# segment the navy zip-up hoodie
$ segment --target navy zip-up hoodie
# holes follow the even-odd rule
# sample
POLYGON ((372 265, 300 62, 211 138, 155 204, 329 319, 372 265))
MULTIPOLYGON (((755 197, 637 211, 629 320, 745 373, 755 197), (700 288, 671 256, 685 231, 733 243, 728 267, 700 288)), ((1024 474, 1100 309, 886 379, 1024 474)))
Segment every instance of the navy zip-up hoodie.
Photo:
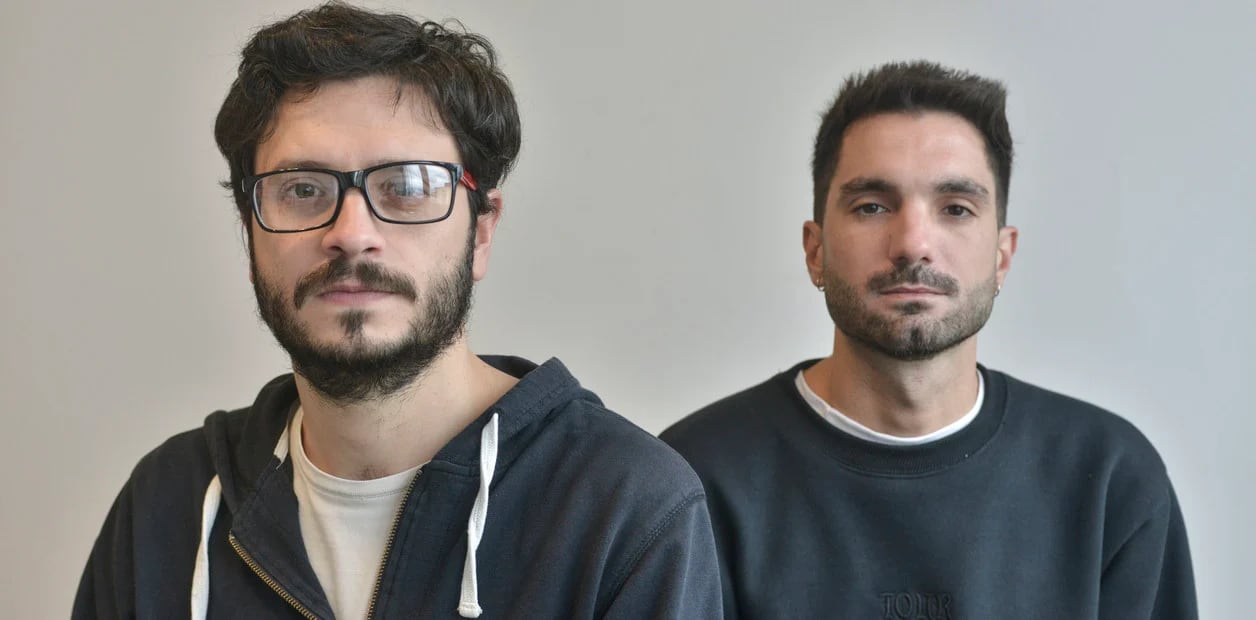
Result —
MULTIPOLYGON (((466 605, 467 571, 475 573, 473 598, 486 618, 721 618, 721 592, 714 540, 700 482, 686 463, 660 441, 607 409, 555 359, 538 366, 519 358, 485 357, 486 362, 521 379, 514 388, 438 452, 415 479, 401 509, 374 596, 372 618, 457 618, 466 605), (469 517, 481 491, 481 464, 486 442, 496 444, 480 543, 468 559, 469 517)), ((112 507, 83 573, 73 611, 73 618, 175 618, 192 616, 195 579, 208 618, 333 618, 333 614, 308 559, 300 532, 291 463, 281 440, 298 400, 294 379, 285 374, 263 387, 252 407, 209 415, 202 429, 176 435, 142 459, 112 507), (194 577, 199 553, 204 567, 194 577)))

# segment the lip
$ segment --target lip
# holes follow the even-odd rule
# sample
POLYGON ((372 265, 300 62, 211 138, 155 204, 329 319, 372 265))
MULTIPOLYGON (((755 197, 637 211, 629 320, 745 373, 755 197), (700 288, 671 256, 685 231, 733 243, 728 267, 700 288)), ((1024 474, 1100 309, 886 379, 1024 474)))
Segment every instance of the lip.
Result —
POLYGON ((887 296, 940 296, 944 294, 941 291, 927 287, 909 286, 899 286, 882 290, 879 294, 887 296))
POLYGON ((341 283, 329 287, 319 292, 316 296, 320 300, 339 305, 354 305, 373 302, 392 296, 392 292, 386 291, 351 283, 341 283))

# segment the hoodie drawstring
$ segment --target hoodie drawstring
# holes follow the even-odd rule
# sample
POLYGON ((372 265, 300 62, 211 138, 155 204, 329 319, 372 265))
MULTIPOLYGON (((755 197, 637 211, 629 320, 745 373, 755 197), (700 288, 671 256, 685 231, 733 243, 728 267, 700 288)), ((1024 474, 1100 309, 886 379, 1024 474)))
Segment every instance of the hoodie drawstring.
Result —
POLYGON ((459 615, 464 618, 478 618, 482 613, 478 598, 478 587, 476 554, 484 529, 488 509, 489 491, 496 464, 498 448, 498 414, 494 413, 482 431, 480 451, 480 487, 468 519, 467 536, 467 551, 461 588, 461 598, 458 608, 459 615))
MULTIPOLYGON (((210 587, 209 564, 209 538, 213 528, 221 502, 221 481, 216 474, 209 483, 204 497, 201 520, 200 541, 197 551, 192 583, 190 602, 192 620, 205 620, 207 617, 210 587)), ((281 466, 288 455, 288 430, 286 426, 273 452, 281 466)))
POLYGON ((219 508, 221 497, 221 485, 219 477, 216 475, 211 479, 204 497, 201 521, 201 537, 196 556, 191 593, 191 617, 195 620, 202 620, 207 617, 209 593, 209 571, 208 542, 209 534, 212 529, 219 508))
MULTIPOLYGON (((494 413, 482 431, 480 451, 480 487, 469 516, 467 529, 468 541, 458 612, 463 618, 477 618, 483 613, 478 601, 478 586, 476 554, 484 529, 488 508, 489 492, 496 464, 498 449, 498 426, 499 414, 494 413)), ((216 474, 211 480, 206 490, 202 510, 200 541, 196 556, 190 602, 192 620, 203 620, 207 617, 210 587, 209 568, 209 539, 221 502, 221 481, 216 474)), ((286 427, 274 449, 274 455, 281 465, 288 456, 288 431, 286 427)))

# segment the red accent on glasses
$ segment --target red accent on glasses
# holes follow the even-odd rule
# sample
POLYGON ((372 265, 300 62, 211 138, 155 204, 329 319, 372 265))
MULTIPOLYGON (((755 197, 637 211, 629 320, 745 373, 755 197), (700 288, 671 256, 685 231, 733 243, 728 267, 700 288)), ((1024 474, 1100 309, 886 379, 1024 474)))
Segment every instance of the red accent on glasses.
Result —
POLYGON ((472 191, 479 191, 476 182, 469 171, 464 169, 458 181, 472 191))

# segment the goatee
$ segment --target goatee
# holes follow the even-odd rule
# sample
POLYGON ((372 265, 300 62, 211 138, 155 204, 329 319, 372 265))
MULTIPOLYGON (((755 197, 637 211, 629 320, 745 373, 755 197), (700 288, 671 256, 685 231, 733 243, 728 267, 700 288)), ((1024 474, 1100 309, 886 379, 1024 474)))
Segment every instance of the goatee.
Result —
POLYGON ((837 329, 854 341, 891 358, 904 361, 927 360, 956 346, 978 332, 988 320, 992 310, 997 281, 994 274, 965 294, 954 277, 934 271, 921 262, 912 265, 898 264, 892 270, 872 276, 862 291, 829 269, 824 270, 825 296, 830 315, 837 329), (947 296, 959 298, 959 306, 947 314, 936 318, 919 317, 929 309, 929 302, 913 301, 897 304, 890 315, 876 313, 863 302, 866 294, 874 294, 894 286, 904 284, 930 287, 947 296))
POLYGON ((250 251, 252 278, 260 316, 291 358, 293 370, 307 380, 317 392, 330 401, 343 405, 365 402, 393 395, 415 382, 445 350, 462 336, 470 309, 472 296, 473 229, 462 260, 446 273, 435 277, 427 283, 419 311, 403 337, 393 342, 371 343, 364 338, 365 324, 371 317, 371 311, 356 309, 343 311, 338 317, 344 341, 333 344, 316 343, 296 317, 296 312, 311 294, 350 277, 363 286, 395 294, 414 303, 420 303, 417 287, 411 278, 370 262, 353 263, 341 256, 302 278, 294 288, 293 301, 287 302, 278 288, 270 285, 259 271, 250 251))

